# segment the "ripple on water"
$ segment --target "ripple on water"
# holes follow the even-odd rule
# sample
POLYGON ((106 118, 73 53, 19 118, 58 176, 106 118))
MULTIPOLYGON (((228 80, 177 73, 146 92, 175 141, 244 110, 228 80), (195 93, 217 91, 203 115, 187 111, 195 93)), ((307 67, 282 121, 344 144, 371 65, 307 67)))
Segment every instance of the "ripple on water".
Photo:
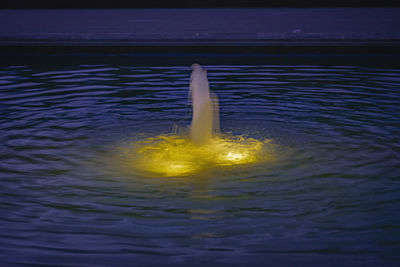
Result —
POLYGON ((0 263, 44 265, 124 265, 128 261, 163 263, 187 263, 200 258, 221 263, 260 261, 266 257, 284 265, 293 263, 326 265, 346 262, 350 265, 394 265, 398 260, 397 252, 399 221, 399 204, 400 112, 399 69, 356 66, 280 65, 207 65, 210 86, 220 99, 222 138, 205 150, 193 147, 183 135, 173 133, 172 128, 188 126, 191 115, 188 100, 190 66, 146 66, 101 59, 101 64, 80 64, 76 59, 60 60, 56 59, 48 65, 33 62, 0 67, 0 228, 0 248, 3 256, 0 263), (166 171, 168 160, 189 162, 190 170, 180 163, 175 164, 175 171, 166 171), (231 147, 234 136, 243 138, 237 146, 231 147), (255 152, 251 157, 243 150, 255 152), (254 160, 249 166, 241 163, 254 160))

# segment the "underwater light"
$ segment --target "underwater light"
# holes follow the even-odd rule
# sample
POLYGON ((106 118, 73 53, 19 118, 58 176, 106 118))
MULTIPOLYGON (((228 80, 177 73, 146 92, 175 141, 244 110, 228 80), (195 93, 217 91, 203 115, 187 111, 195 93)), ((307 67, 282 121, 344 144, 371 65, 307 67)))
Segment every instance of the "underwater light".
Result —
POLYGON ((231 152, 229 153, 224 157, 228 160, 233 161, 240 161, 246 158, 247 156, 246 154, 236 153, 231 152))

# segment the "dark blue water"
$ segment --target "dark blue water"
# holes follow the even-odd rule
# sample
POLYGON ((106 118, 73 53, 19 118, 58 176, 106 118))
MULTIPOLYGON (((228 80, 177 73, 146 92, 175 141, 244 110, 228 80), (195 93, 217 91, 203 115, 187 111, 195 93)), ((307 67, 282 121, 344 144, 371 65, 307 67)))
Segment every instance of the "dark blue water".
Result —
POLYGON ((84 57, 47 59, 43 64, 38 56, 36 61, 31 59, 2 63, 0 72, 0 264, 5 265, 120 266, 174 264, 196 265, 215 264, 231 266, 235 264, 345 266, 395 266, 399 264, 400 220, 400 67, 353 64, 306 64, 296 63, 253 65, 247 61, 233 65, 219 65, 218 59, 206 66, 211 87, 219 97, 222 131, 258 138, 270 138, 279 146, 280 160, 262 166, 263 171, 253 172, 252 168, 206 176, 148 178, 131 175, 110 166, 117 146, 127 140, 135 140, 170 132, 174 125, 187 125, 190 121, 190 108, 187 97, 191 65, 159 64, 153 60, 148 64, 136 64, 135 60, 98 58, 94 64, 84 57))

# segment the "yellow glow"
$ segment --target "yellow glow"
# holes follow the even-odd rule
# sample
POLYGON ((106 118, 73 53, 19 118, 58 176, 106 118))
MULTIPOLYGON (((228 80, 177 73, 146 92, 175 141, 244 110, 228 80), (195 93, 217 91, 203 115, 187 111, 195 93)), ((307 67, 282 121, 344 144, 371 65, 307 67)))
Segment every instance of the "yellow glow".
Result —
POLYGON ((229 152, 225 157, 226 160, 232 161, 236 161, 236 162, 240 161, 244 159, 246 159, 247 155, 248 154, 237 153, 233 152, 229 152))
POLYGON ((240 165, 261 163, 273 159, 273 155, 271 147, 267 145, 270 140, 262 141, 242 136, 237 136, 222 135, 212 138, 206 145, 197 145, 192 142, 188 136, 174 135, 161 135, 157 137, 146 139, 142 141, 134 142, 124 146, 123 153, 125 160, 124 162, 134 171, 147 176, 185 176, 192 175, 216 168, 232 168, 240 165))

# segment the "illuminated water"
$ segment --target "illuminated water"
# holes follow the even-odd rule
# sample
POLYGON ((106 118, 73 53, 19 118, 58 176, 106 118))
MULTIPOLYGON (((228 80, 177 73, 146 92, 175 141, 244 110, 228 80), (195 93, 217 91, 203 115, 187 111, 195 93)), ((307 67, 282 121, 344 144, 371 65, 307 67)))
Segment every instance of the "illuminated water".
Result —
POLYGON ((198 64, 193 64, 190 78, 189 97, 192 107, 192 119, 189 126, 176 126, 172 132, 161 134, 155 137, 151 136, 137 141, 127 141, 120 143, 117 152, 113 155, 109 154, 102 157, 105 162, 113 160, 109 166, 118 172, 123 171, 129 171, 132 176, 174 177, 199 175, 205 177, 209 175, 218 175, 215 170, 228 171, 232 173, 241 167, 247 170, 257 165, 260 167, 277 160, 276 145, 272 144, 272 139, 259 140, 249 137, 244 134, 236 136, 229 133, 221 133, 219 125, 219 110, 217 96, 210 90, 207 75, 207 71, 198 64))
MULTIPOLYGON (((259 164, 219 164, 202 172, 195 171, 184 176, 154 172, 151 176, 131 168, 128 161, 144 159, 128 153, 139 143, 146 149, 149 140, 159 145, 181 142, 193 149, 179 131, 191 123, 191 106, 188 99, 191 59, 185 64, 164 63, 151 60, 149 64, 136 64, 136 58, 84 57, 61 58, 55 57, 43 60, 21 59, 2 62, 0 73, 0 264, 5 265, 20 264, 78 266, 130 266, 134 263, 203 265, 213 263, 225 264, 294 265, 344 266, 349 265, 396 266, 400 259, 397 252, 400 239, 400 67, 365 65, 357 62, 306 64, 290 58, 281 64, 268 62, 251 66, 251 61, 242 60, 242 64, 216 65, 222 60, 206 65, 210 86, 219 98, 221 130, 229 136, 237 136, 233 143, 242 140, 270 140, 262 145, 270 147, 265 156, 275 155, 259 164)), ((241 162, 240 153, 227 152, 224 157, 241 162)), ((195 169, 208 162, 206 158, 202 164, 191 166, 195 169)), ((218 156, 207 154, 215 163, 218 156)), ((155 165, 162 167, 162 160, 155 165)))

